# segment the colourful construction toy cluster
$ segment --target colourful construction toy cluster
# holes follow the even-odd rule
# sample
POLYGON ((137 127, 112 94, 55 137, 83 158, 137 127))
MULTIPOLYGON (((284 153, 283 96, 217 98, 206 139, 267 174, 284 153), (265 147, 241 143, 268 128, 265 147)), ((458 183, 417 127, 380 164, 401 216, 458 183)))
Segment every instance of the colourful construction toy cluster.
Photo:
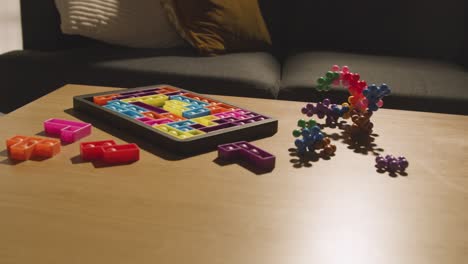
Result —
MULTIPOLYGON (((320 77, 317 81, 317 91, 326 91, 330 90, 332 86, 342 86, 347 89, 350 95, 347 102, 345 102, 340 105, 334 104, 327 98, 315 105, 309 103, 301 109, 301 112, 309 117, 316 116, 320 119, 326 117, 326 124, 329 125, 338 122, 339 118, 347 119, 353 116, 360 116, 364 115, 368 122, 372 112, 376 111, 383 106, 383 98, 391 93, 390 89, 385 83, 378 86, 374 84, 367 86, 366 81, 360 79, 360 74, 350 72, 349 67, 345 66, 341 68, 335 64, 331 70, 326 73, 324 77, 320 77)), ((372 130, 368 123, 362 122, 354 123, 362 132, 366 131, 370 134, 372 130)), ((352 121, 358 120, 362 120, 356 117, 352 121)))
POLYGON ((244 160, 253 166, 263 170, 272 170, 275 165, 275 156, 245 141, 236 142, 220 145, 218 147, 218 157, 225 160, 230 161, 244 160))
MULTIPOLYGON (((315 116, 320 119, 327 117, 325 121, 327 125, 336 124, 340 118, 347 119, 351 117, 352 125, 347 128, 349 133, 354 136, 365 134, 370 135, 372 132, 373 125, 370 119, 374 111, 383 106, 383 97, 389 95, 391 91, 389 87, 385 84, 378 86, 373 84, 368 86, 366 81, 360 79, 360 74, 350 72, 349 67, 345 66, 341 67, 334 65, 326 74, 324 77, 320 77, 317 81, 317 91, 326 91, 330 90, 332 86, 337 86, 341 85, 347 89, 350 95, 347 102, 344 102, 340 105, 334 104, 327 98, 315 105, 311 103, 306 104, 300 111, 309 117, 315 116)), ((299 152, 303 153, 304 147, 301 145, 299 152)))
MULTIPOLYGON (((70 144, 90 135, 92 131, 92 125, 88 123, 61 119, 53 118, 43 122, 44 127, 44 131, 47 136, 60 138, 60 139, 32 136, 24 136, 18 135, 6 140, 7 151, 10 159, 14 160, 23 161, 31 159, 45 159, 50 158, 58 154, 61 149, 61 142, 64 144, 70 144)), ((139 147, 135 144, 128 144, 118 145, 112 140, 105 140, 107 141, 89 142, 80 143, 80 151, 82 160, 92 161, 101 160, 102 162, 112 164, 133 162, 139 160, 139 147)))
POLYGON ((342 86, 347 89, 350 95, 348 101, 350 109, 356 109, 362 112, 369 111, 376 111, 383 106, 383 97, 389 95, 391 92, 390 88, 385 84, 378 86, 374 84, 367 86, 367 82, 360 79, 360 74, 351 72, 348 66, 339 67, 338 65, 333 65, 331 70, 326 73, 325 77, 320 77, 317 81, 317 91, 328 91, 333 86, 342 86))
POLYGON ((350 108, 348 103, 344 103, 340 106, 335 104, 331 104, 330 100, 327 98, 320 102, 315 105, 310 103, 301 109, 301 112, 309 117, 316 115, 320 120, 326 117, 326 124, 329 125, 335 123, 337 123, 340 117, 348 118, 349 112, 350 112, 350 108))
POLYGON ((148 126, 152 127, 165 134, 180 140, 184 140, 220 130, 248 124, 268 119, 268 117, 235 107, 229 105, 169 86, 162 86, 164 87, 151 88, 135 91, 109 95, 97 96, 93 98, 94 103, 119 114, 136 120, 148 126))
MULTIPOLYGON (((325 123, 328 125, 337 124, 340 118, 347 119, 351 118, 352 124, 344 127, 351 137, 369 136, 373 131, 373 124, 370 120, 374 112, 383 106, 383 98, 391 93, 390 89, 385 83, 378 86, 374 84, 368 86, 366 81, 360 79, 360 74, 351 72, 348 66, 339 67, 338 65, 334 65, 325 75, 317 80, 317 85, 316 89, 319 91, 327 91, 336 86, 342 86, 347 89, 350 95, 347 101, 339 105, 331 103, 330 99, 326 99, 316 104, 308 103, 301 109, 301 113, 309 117, 315 116, 320 119, 326 118, 325 123)), ((323 153, 330 155, 334 154, 336 147, 330 143, 330 139, 324 136, 314 120, 305 121, 301 119, 297 122, 300 128, 293 131, 293 137, 302 137, 295 140, 298 154, 303 155, 307 152, 312 152, 318 150, 323 149, 323 153)), ((379 156, 376 160, 378 168, 390 171, 404 171, 408 166, 408 162, 404 157, 395 158, 387 154, 386 158, 379 156)))
POLYGON ((329 138, 323 135, 319 126, 317 126, 316 122, 312 119, 308 121, 302 119, 298 121, 298 125, 300 128, 293 131, 293 136, 298 137, 303 136, 295 140, 295 145, 299 154, 303 154, 308 151, 322 150, 322 153, 328 155, 333 155, 336 150, 336 146, 332 144, 329 138))

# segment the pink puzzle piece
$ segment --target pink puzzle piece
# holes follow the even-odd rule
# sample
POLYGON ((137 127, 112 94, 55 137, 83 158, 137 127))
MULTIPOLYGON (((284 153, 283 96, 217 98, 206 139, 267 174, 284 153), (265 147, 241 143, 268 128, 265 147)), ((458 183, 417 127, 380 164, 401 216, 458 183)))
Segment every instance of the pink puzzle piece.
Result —
POLYGON ((44 130, 47 135, 60 137, 64 143, 72 143, 91 134, 91 124, 89 123, 75 121, 53 118, 52 118, 44 121, 44 130))

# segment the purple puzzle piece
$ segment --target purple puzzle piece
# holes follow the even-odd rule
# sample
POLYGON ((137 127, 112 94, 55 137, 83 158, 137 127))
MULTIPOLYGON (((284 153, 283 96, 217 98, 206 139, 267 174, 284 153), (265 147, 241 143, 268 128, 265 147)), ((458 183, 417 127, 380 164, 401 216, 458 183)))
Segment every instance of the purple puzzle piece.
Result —
POLYGON ((170 119, 164 118, 159 119, 155 119, 147 117, 142 117, 140 118, 136 118, 136 120, 140 121, 147 125, 151 126, 163 124, 174 122, 170 119))
POLYGON ((157 107, 141 102, 137 102, 139 101, 135 102, 130 103, 132 104, 146 109, 149 111, 150 111, 161 114, 161 113, 165 113, 169 112, 161 108, 157 107))
POLYGON ((223 123, 225 124, 221 124, 213 126, 211 126, 198 129, 206 133, 211 132, 218 130, 227 128, 236 126, 236 124, 232 123, 223 123))
POLYGON ((143 122, 146 124, 150 126, 161 125, 161 124, 165 124, 173 122, 173 120, 166 118, 163 118, 159 119, 154 119, 149 121, 143 122))
POLYGON ((245 160, 254 166, 264 170, 272 170, 275 165, 275 156, 245 141, 238 142, 220 145, 218 147, 218 157, 227 160, 234 160, 243 159, 245 160))
POLYGON ((230 121, 227 120, 227 118, 221 118, 223 119, 217 119, 212 121, 219 124, 229 123, 230 121))
POLYGON ((188 125, 194 129, 200 129, 206 127, 204 125, 196 123, 197 124, 188 125))

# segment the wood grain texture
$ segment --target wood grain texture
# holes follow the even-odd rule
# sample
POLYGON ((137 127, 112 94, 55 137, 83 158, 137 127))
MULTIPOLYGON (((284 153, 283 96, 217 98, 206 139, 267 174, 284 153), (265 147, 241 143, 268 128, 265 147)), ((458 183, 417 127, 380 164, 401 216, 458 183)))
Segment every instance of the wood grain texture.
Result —
MULTIPOLYGON (((437 263, 467 263, 468 253, 468 117, 381 109, 373 117, 376 135, 373 150, 356 151, 340 139, 340 129, 327 129, 338 149, 336 155, 328 160, 321 159, 301 165, 288 149, 293 147, 292 131, 301 115, 302 103, 236 97, 212 96, 236 105, 279 118, 279 131, 275 136, 252 142, 277 156, 277 165, 273 172, 259 175, 236 164, 221 166, 214 162, 217 155, 215 151, 189 158, 181 159, 150 148, 142 153, 140 161, 130 165, 95 168, 92 163, 80 162, 78 143, 64 146, 60 155, 42 162, 30 161, 14 164, 0 150, 0 263, 204 263, 400 263, 422 264, 437 263), (394 177, 376 172, 373 159, 377 153, 405 155, 410 163, 407 175, 394 177)), ((0 119, 0 138, 2 142, 16 134, 34 134, 42 132, 42 121, 51 117, 75 119, 71 111, 73 95, 107 91, 115 88, 68 85, 0 119)), ((97 127, 87 141, 114 138, 109 132, 123 135, 116 142, 132 141, 145 145, 137 139, 105 126, 100 122, 93 122, 97 127)))

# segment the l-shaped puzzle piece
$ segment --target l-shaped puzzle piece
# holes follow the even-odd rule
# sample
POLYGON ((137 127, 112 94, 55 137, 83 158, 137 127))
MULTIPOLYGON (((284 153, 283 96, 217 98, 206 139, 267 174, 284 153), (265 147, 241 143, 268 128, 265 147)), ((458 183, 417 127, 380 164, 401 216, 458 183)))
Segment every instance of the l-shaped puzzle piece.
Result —
POLYGON ((59 136, 63 142, 68 143, 72 143, 78 140, 91 134, 92 125, 89 123, 74 121, 54 118, 44 121, 44 129, 46 134, 53 136, 59 136))

